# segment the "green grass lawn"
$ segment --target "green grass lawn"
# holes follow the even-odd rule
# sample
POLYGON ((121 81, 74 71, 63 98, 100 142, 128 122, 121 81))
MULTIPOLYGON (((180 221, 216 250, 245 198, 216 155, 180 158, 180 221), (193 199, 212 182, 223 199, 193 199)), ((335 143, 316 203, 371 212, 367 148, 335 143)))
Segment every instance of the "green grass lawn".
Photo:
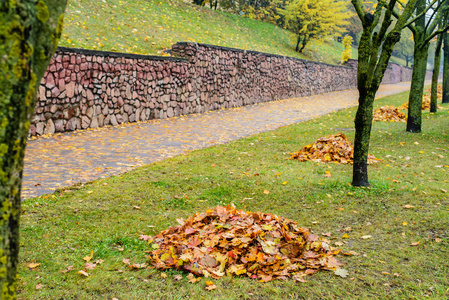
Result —
MULTIPOLYGON (((119 176, 95 181, 80 187, 25 201, 22 210, 19 299, 177 299, 181 298, 208 299, 421 299, 427 296, 433 299, 447 299, 449 295, 449 180, 449 104, 436 114, 423 113, 423 134, 405 133, 405 123, 376 122, 373 127, 370 153, 385 161, 369 166, 371 188, 354 188, 350 184, 353 166, 288 160, 289 155, 320 137, 343 131, 352 141, 355 107, 305 122, 256 135, 230 143, 197 151, 143 167, 119 176), (316 234, 329 233, 332 244, 343 243, 342 250, 357 252, 355 256, 337 256, 349 273, 349 277, 341 278, 328 271, 321 271, 307 278, 307 283, 279 280, 263 283, 244 277, 225 278, 213 281, 218 289, 206 291, 205 279, 193 284, 188 282, 185 273, 169 270, 163 273, 153 268, 130 270, 121 260, 129 259, 131 263, 149 263, 145 256, 151 247, 137 238, 139 234, 153 235, 177 223, 175 218, 186 217, 216 205, 225 205, 233 202, 239 209, 268 212, 296 220, 302 227, 310 227, 316 234), (86 277, 79 273, 92 250, 92 261, 104 260, 86 277), (27 267, 28 263, 39 263, 36 268, 27 267), (179 274, 184 278, 178 281, 173 277, 179 274), (63 273, 70 265, 74 270, 63 273), (371 238, 361 239, 368 234, 371 238), (327 170, 332 176, 326 177, 327 170)), ((376 108, 389 103, 398 106, 407 101, 408 92, 375 101, 376 108)))
MULTIPOLYGON (((294 51, 295 36, 290 32, 270 24, 197 6, 180 0, 113 0, 93 1, 69 0, 66 13, 64 31, 60 42, 60 46, 110 51, 157 55, 161 55, 161 50, 169 48, 178 41, 189 41, 258 51, 337 64, 341 61, 341 54, 344 50, 342 44, 331 40, 324 42, 311 42, 302 55, 294 51)), ((357 58, 356 51, 353 51, 353 58, 357 58)))

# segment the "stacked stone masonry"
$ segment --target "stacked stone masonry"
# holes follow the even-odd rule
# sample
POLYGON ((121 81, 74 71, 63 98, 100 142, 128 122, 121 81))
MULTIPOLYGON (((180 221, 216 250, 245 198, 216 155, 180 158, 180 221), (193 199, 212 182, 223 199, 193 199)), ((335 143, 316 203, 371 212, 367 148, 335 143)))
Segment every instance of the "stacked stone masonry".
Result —
MULTIPOLYGON (((30 136, 113 125, 124 123, 166 118, 194 113, 202 113, 207 111, 253 104, 262 102, 310 95, 354 88, 356 84, 357 61, 350 61, 345 67, 256 52, 201 44, 180 42, 172 46, 172 57, 158 57, 67 48, 58 48, 40 84, 35 111, 30 128, 30 136)), ((384 77, 383 83, 393 83, 411 80, 411 70, 391 63, 384 77)))

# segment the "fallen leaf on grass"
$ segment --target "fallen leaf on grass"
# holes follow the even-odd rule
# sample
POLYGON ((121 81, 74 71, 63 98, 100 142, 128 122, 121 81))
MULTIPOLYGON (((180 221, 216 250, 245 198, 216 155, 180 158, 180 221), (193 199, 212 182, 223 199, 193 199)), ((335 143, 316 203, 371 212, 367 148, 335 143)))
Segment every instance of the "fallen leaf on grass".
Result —
POLYGON ((415 246, 419 245, 421 241, 416 241, 418 242, 414 242, 409 245, 414 246, 415 246))
POLYGON ((334 273, 336 275, 344 278, 348 276, 349 274, 350 273, 346 270, 341 268, 337 268, 334 273))
POLYGON ((95 269, 96 265, 95 263, 85 263, 85 268, 86 270, 90 270, 95 269))
POLYGON ((435 238, 435 242, 438 243, 440 243, 442 240, 439 238, 435 238))
POLYGON ((86 277, 90 276, 89 275, 88 273, 82 270, 78 271, 78 273, 86 277))
POLYGON ((349 235, 348 234, 344 234, 342 237, 342 238, 347 239, 349 239, 349 235))
POLYGON ((66 273, 73 270, 73 266, 68 266, 66 270, 62 270, 61 273, 66 273))
POLYGON ((217 286, 211 281, 207 281, 205 282, 206 284, 206 290, 210 290, 209 291, 217 288, 217 286))
POLYGON ((307 282, 304 278, 303 280, 304 274, 297 274, 292 277, 295 281, 297 281, 302 283, 306 283, 307 282))
POLYGON ((44 286, 43 284, 37 284, 36 286, 36 290, 42 289, 44 286))
POLYGON ((189 279, 188 281, 189 283, 193 283, 197 282, 201 280, 201 277, 194 278, 196 277, 191 273, 190 273, 187 275, 187 279, 189 279))
POLYGON ((134 269, 142 269, 146 267, 147 266, 146 263, 141 263, 143 264, 133 264, 129 266, 129 268, 134 269))
POLYGON ((167 274, 163 272, 160 274, 162 278, 167 278, 167 274))
POLYGON ((183 277, 181 277, 183 276, 178 274, 174 276, 174 279, 177 281, 182 280, 183 277))
POLYGON ((351 251, 347 252, 343 252, 344 255, 349 256, 357 256, 358 254, 358 253, 354 251, 351 251))
POLYGON ((269 193, 270 195, 270 191, 266 190, 264 190, 263 193, 268 195, 269 193))
POLYGON ((138 210, 142 209, 138 206, 133 206, 134 209, 138 210))
POLYGON ((93 251, 91 251, 90 256, 87 256, 83 258, 86 262, 88 262, 92 259, 93 255, 93 251))
POLYGON ((360 238, 364 239, 368 239, 373 237, 370 235, 365 235, 360 238))
POLYGON ((406 204, 408 205, 404 205, 401 207, 408 209, 414 208, 414 206, 410 205, 406 204))
POLYGON ((268 275, 261 275, 259 276, 260 278, 259 282, 268 282, 272 280, 273 278, 272 276, 268 275))
POLYGON ((122 262, 127 265, 130 265, 130 259, 122 259, 122 262))
POLYGON ((335 242, 335 245, 338 246, 342 246, 345 244, 342 242, 335 242))
POLYGON ((40 263, 29 263, 25 266, 30 269, 34 269, 41 265, 40 263))

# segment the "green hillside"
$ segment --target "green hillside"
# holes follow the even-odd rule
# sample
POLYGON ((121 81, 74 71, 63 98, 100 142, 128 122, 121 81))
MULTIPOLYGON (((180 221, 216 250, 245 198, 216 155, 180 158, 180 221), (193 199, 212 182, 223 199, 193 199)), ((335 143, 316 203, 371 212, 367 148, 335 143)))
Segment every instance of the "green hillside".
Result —
MULTIPOLYGON (((65 21, 65 26, 60 46, 110 51, 144 54, 161 55, 161 50, 168 48, 173 44, 179 41, 190 41, 258 51, 332 63, 340 63, 343 46, 336 41, 313 42, 306 48, 304 53, 300 54, 294 51, 295 36, 287 31, 270 24, 193 5, 180 0, 135 0, 101 0, 97 1, 69 0, 65 21)), ((357 55, 354 50, 353 56, 357 55)))

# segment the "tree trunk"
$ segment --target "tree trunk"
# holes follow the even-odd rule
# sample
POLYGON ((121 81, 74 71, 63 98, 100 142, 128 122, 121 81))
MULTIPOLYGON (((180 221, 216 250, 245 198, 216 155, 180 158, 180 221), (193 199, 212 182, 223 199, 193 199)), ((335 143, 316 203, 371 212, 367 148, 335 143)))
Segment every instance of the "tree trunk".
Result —
POLYGON ((415 42, 414 61, 412 79, 409 97, 409 102, 407 124, 406 131, 410 132, 417 133, 421 132, 422 116, 422 105, 423 91, 426 73, 426 69, 428 53, 429 43, 422 45, 422 47, 420 43, 415 42))
POLYGON ((432 76, 431 91, 430 112, 435 113, 437 112, 437 91, 439 74, 441 59, 442 34, 441 36, 441 33, 438 37, 436 45, 434 63, 434 67, 432 76))
POLYGON ((37 88, 50 60, 53 55, 62 30, 63 20, 63 14, 66 4, 66 0, 30 0, 14 1, 0 0, 0 42, 0 84, 1 88, 0 99, 0 118, 1 122, 0 139, 0 207, 2 207, 0 221, 0 271, 1 299, 16 299, 16 289, 19 243, 19 228, 21 208, 21 189, 24 154, 30 122, 35 106, 37 88))
POLYGON ((359 104, 355 119, 355 128, 354 151, 353 176, 352 186, 369 186, 367 163, 370 135, 372 126, 373 112, 373 104, 375 97, 376 91, 372 92, 367 92, 359 89, 359 104))
POLYGON ((302 52, 306 45, 308 41, 307 35, 306 34, 302 40, 302 45, 300 49, 298 51, 299 53, 303 53, 302 52))
POLYGON ((297 53, 299 50, 299 45, 301 41, 301 37, 302 36, 298 35, 297 42, 295 50, 297 53))
POLYGON ((449 33, 444 33, 443 35, 444 51, 444 55, 443 74, 443 90, 442 103, 449 103, 449 33))

